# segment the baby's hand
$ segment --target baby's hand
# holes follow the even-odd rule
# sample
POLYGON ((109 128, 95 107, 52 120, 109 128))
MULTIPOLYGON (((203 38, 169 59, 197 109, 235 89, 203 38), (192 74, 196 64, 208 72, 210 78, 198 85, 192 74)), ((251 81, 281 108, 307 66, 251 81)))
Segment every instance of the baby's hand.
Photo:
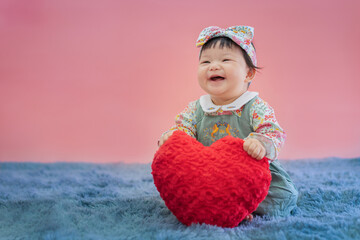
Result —
POLYGON ((252 157, 258 160, 261 160, 266 154, 266 150, 265 148, 259 140, 251 138, 247 139, 246 139, 243 145, 243 149, 252 157))
POLYGON ((165 143, 165 140, 166 142, 168 138, 172 135, 174 131, 170 131, 166 133, 167 134, 161 135, 163 136, 159 139, 158 144, 159 147, 165 143))

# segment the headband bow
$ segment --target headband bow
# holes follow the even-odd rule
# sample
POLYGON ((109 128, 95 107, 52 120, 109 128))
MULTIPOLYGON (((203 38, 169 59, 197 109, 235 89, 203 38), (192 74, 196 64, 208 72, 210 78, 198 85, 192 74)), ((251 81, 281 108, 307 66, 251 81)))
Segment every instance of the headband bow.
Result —
POLYGON ((211 26, 204 29, 200 34, 196 42, 196 46, 199 47, 203 45, 209 40, 216 37, 228 37, 237 44, 243 49, 244 49, 251 59, 253 64, 257 67, 257 62, 255 50, 251 43, 254 35, 254 28, 249 26, 235 26, 225 29, 215 26, 211 26))

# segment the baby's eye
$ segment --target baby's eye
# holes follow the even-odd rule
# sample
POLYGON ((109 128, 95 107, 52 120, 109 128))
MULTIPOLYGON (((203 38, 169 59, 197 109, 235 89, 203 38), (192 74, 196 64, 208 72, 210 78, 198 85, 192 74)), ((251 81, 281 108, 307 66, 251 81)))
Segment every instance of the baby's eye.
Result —
POLYGON ((205 64, 210 63, 210 61, 202 61, 201 64, 205 64))
POLYGON ((230 59, 224 59, 223 62, 231 61, 230 60, 230 59))

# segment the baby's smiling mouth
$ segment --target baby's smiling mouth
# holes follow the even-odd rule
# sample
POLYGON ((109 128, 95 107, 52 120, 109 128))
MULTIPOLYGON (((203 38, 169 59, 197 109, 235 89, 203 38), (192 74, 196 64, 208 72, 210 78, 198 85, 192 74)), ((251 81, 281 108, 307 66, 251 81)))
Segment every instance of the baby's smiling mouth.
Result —
POLYGON ((212 81, 218 81, 226 79, 225 78, 221 76, 215 75, 213 76, 211 76, 210 79, 212 81))

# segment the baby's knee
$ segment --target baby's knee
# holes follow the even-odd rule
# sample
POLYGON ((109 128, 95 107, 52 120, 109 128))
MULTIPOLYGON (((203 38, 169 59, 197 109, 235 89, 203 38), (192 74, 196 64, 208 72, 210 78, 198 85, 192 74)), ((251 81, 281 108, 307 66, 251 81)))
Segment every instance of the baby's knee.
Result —
POLYGON ((287 216, 291 214, 291 211, 295 209, 298 197, 298 191, 294 188, 292 189, 288 189, 281 191, 281 194, 268 194, 264 201, 260 203, 258 207, 254 213, 262 215, 265 215, 277 217, 283 217, 287 216))
POLYGON ((274 216, 278 215, 279 216, 287 216, 291 214, 292 210, 294 210, 295 209, 297 205, 298 195, 298 191, 295 189, 293 189, 290 193, 289 191, 288 197, 280 201, 280 207, 277 215, 275 212, 274 216))

